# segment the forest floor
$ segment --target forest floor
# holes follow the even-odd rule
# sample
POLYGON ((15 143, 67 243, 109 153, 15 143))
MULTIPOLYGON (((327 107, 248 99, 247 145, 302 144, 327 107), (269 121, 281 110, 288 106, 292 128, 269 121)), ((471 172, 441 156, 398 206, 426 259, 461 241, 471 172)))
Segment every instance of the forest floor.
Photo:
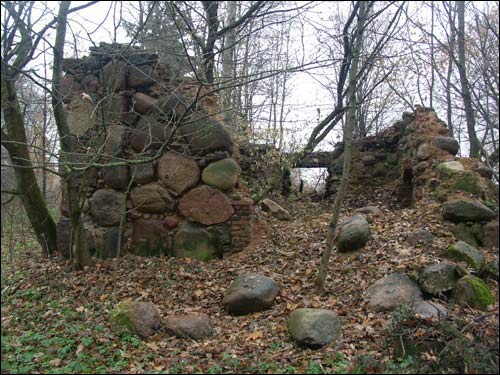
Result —
MULTIPOLYGON (((348 196, 341 218, 352 215, 355 209, 367 205, 378 205, 385 214, 373 218, 370 241, 362 250, 345 254, 334 252, 331 259, 324 294, 318 296, 314 289, 314 280, 324 246, 332 202, 312 202, 303 198, 291 198, 282 204, 292 212, 293 221, 278 221, 256 208, 253 244, 243 252, 227 258, 206 263, 189 259, 124 257, 115 273, 114 259, 96 260, 93 268, 83 271, 74 271, 67 260, 43 258, 35 245, 29 246, 25 238, 15 238, 14 255, 9 261, 6 238, 2 238, 1 321, 2 372, 83 373, 334 373, 481 372, 498 373, 498 282, 487 280, 496 302, 485 312, 455 305, 444 296, 438 301, 448 309, 449 319, 444 323, 418 321, 403 309, 394 313, 372 312, 361 296, 367 287, 383 276, 396 271, 414 274, 423 266, 443 261, 442 251, 456 240, 440 220, 439 205, 421 200, 415 207, 403 209, 387 203, 391 201, 386 189, 348 196), (210 317, 214 335, 199 342, 172 337, 161 331, 144 341, 133 335, 118 336, 111 331, 109 314, 117 302, 126 298, 154 302, 164 318, 181 313, 204 312, 210 317), (282 287, 272 309, 244 316, 230 316, 220 307, 224 292, 236 276, 249 271, 263 274, 275 280, 282 287), (290 336, 287 327, 289 313, 301 307, 327 308, 336 311, 342 321, 342 332, 337 341, 319 350, 299 348, 290 336), (426 247, 413 247, 406 242, 407 236, 419 229, 430 230, 437 239, 426 247), (424 345, 420 352, 411 356, 396 350, 396 344, 409 336, 421 341, 424 345), (452 340, 458 345, 437 352, 430 349, 444 346, 452 340)), ((487 261, 499 256, 498 251, 484 252, 487 261)))

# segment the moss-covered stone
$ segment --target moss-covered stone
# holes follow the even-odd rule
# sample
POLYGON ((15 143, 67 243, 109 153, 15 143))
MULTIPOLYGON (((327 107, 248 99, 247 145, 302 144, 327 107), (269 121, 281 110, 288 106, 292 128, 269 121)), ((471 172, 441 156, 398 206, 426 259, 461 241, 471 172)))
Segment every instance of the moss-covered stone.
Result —
POLYGON ((185 223, 180 225, 175 237, 174 244, 174 253, 176 257, 186 257, 204 261, 208 261, 219 256, 216 240, 213 237, 209 232, 202 228, 190 223, 185 223))
POLYGON ((482 254, 476 249, 463 241, 460 241, 448 247, 445 251, 445 256, 450 259, 458 261, 463 261, 470 265, 477 271, 481 269, 484 264, 484 258, 482 254))
POLYGON ((202 174, 202 178, 203 182, 214 187, 218 188, 222 190, 228 190, 233 188, 237 182, 240 170, 238 164, 232 159, 228 158, 214 162, 209 165, 203 170, 202 174))
POLYGON ((119 303, 111 312, 111 326, 114 331, 119 334, 124 333, 128 333, 135 334, 133 318, 133 308, 130 300, 126 300, 119 303))
POLYGON ((489 289, 482 279, 471 275, 465 276, 456 283, 452 295, 455 302, 462 306, 468 305, 476 309, 486 310, 488 306, 494 303, 494 298, 489 289))
POLYGON ((438 187, 435 192, 435 195, 438 200, 443 201, 447 199, 451 195, 459 191, 467 192, 478 195, 481 193, 481 186, 479 181, 479 177, 471 171, 465 171, 461 172, 457 172, 453 173, 444 179, 442 183, 438 187))
POLYGON ((464 223, 459 223, 453 226, 451 230, 457 240, 466 242, 468 244, 474 247, 482 246, 482 240, 481 223, 468 223, 462 222, 464 223))

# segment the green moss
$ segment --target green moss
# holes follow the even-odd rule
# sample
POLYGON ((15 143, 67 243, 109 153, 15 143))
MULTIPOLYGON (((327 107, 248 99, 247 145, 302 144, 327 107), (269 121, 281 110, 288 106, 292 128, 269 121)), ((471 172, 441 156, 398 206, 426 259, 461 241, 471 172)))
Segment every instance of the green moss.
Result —
POLYGON ((118 333, 135 333, 131 307, 129 301, 123 301, 116 306, 111 313, 111 325, 114 331, 118 333))
POLYGON ((469 171, 464 171, 451 174, 446 178, 444 180, 435 191, 435 195, 438 200, 443 201, 450 195, 458 191, 463 191, 468 192, 474 194, 481 194, 481 187, 477 176, 473 173, 469 171))
POLYGON ((453 227, 452 232, 457 240, 463 241, 472 246, 477 247, 482 245, 481 234, 481 223, 458 223, 453 227))
POLYGON ((470 265, 478 272, 484 263, 484 259, 482 255, 474 248, 468 244, 462 241, 457 242, 457 243, 450 246, 446 249, 444 255, 448 258, 457 261, 463 261, 470 265))
POLYGON ((494 298, 491 293, 487 286, 483 280, 477 277, 471 276, 466 276, 463 280, 472 288, 474 292, 472 296, 470 297, 468 301, 471 306, 483 309, 486 309, 488 305, 494 304, 494 298))

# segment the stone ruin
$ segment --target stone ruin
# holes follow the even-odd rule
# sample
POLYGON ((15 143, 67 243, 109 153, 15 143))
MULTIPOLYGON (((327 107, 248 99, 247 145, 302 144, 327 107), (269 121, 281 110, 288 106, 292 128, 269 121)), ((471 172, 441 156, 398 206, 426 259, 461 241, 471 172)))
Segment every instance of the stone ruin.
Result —
MULTIPOLYGON (((445 221, 451 225, 451 230, 459 240, 463 240, 474 246, 498 246, 498 186, 492 181, 493 171, 487 166, 476 159, 456 156, 459 150, 459 144, 450 134, 449 130, 432 109, 418 106, 414 112, 405 112, 400 120, 376 136, 367 137, 355 142, 353 147, 351 171, 349 186, 351 190, 363 191, 372 186, 385 186, 393 189, 395 201, 402 207, 409 207, 415 203, 424 201, 431 205, 433 201, 438 203, 445 221)), ((335 194, 339 186, 342 175, 343 163, 343 145, 339 144, 332 154, 327 187, 329 194, 335 194)))
MULTIPOLYGON (((78 176, 78 183, 83 199, 84 224, 90 249, 100 257, 116 257, 119 241, 124 251, 143 256, 169 255, 207 260, 242 250, 249 244, 252 232, 252 200, 248 198, 248 189, 240 177, 237 146, 218 114, 217 97, 192 79, 171 80, 168 68, 159 63, 157 54, 142 49, 125 45, 101 43, 99 47, 92 47, 89 57, 64 59, 63 95, 71 134, 77 138, 79 149, 77 155, 72 155, 71 162, 86 168, 78 176)), ((66 193, 63 188, 60 220, 57 226, 59 249, 65 256, 70 256, 70 240, 71 228, 66 193)))

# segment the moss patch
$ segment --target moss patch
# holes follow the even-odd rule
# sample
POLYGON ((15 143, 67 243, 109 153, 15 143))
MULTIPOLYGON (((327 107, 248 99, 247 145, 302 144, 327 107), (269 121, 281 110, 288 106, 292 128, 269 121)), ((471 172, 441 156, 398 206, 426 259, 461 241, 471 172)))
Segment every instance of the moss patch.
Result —
POLYGON ((445 251, 445 256, 450 259, 458 261, 463 261, 470 265, 478 272, 484 264, 484 258, 481 253, 473 247, 463 241, 460 241, 448 247, 445 251))
POLYGON ((435 195, 438 200, 442 201, 446 200, 448 196, 459 191, 463 191, 468 192, 474 194, 480 194, 481 190, 482 190, 479 182, 479 178, 472 172, 468 171, 462 171, 464 172, 459 172, 448 175, 435 191, 435 195))
POLYGON ((468 275, 458 281, 453 292, 453 299, 460 305, 466 305, 483 310, 486 310, 488 306, 494 303, 494 298, 489 289, 483 280, 474 276, 468 275))
POLYGON ((111 326, 114 331, 118 333, 128 333, 135 334, 132 312, 132 308, 129 299, 125 301, 121 302, 115 307, 111 313, 111 326))

